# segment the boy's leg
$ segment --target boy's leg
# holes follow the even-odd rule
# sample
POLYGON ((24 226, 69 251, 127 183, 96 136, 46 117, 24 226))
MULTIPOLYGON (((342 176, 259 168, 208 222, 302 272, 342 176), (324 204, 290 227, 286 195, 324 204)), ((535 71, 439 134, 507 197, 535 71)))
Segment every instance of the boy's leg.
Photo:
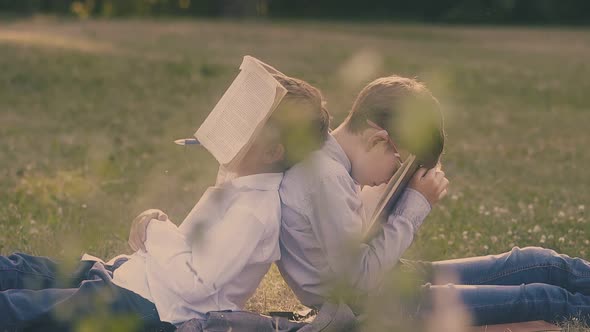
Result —
POLYGON ((566 255, 559 254, 552 250, 537 247, 515 248, 510 251, 502 254, 434 262, 430 264, 431 274, 436 275, 451 276, 457 279, 451 282, 466 285, 515 285, 540 283, 558 286, 572 293, 581 293, 590 296, 590 263, 580 258, 572 258, 566 255))
POLYGON ((29 255, 22 253, 14 253, 8 256, 0 256, 0 291, 11 289, 27 289, 36 290, 48 288, 70 288, 77 287, 86 277, 94 262, 72 262, 73 271, 66 271, 65 266, 68 264, 63 264, 46 257, 29 255))
POLYGON ((33 321, 48 315, 55 304, 66 299, 77 291, 74 289, 44 289, 40 290, 24 289, 11 289, 0 291, 0 331, 26 328, 33 321))
POLYGON ((45 257, 33 256, 21 253, 15 253, 8 256, 0 256, 0 291, 11 289, 40 289, 54 286, 57 276, 58 264, 50 259, 45 257))
POLYGON ((14 289, 0 292, 0 330, 45 327, 51 326, 53 330, 68 330, 76 324, 86 318, 113 317, 124 315, 129 319, 135 319, 138 327, 145 325, 159 325, 159 317, 153 303, 131 292, 116 286, 108 281, 100 280, 88 280, 81 283, 80 288, 62 289, 44 289, 40 290, 14 289))
POLYGON ((444 309, 448 309, 451 304, 449 299, 455 298, 458 300, 456 305, 465 308, 469 314, 473 324, 478 325, 496 324, 536 320, 555 321, 562 321, 575 316, 590 324, 590 297, 579 293, 573 294, 560 287, 546 284, 533 283, 528 285, 512 286, 494 286, 490 285, 480 286, 458 285, 428 285, 424 286, 423 300, 417 312, 417 317, 425 317, 432 313, 433 307, 437 297, 444 302, 444 309))

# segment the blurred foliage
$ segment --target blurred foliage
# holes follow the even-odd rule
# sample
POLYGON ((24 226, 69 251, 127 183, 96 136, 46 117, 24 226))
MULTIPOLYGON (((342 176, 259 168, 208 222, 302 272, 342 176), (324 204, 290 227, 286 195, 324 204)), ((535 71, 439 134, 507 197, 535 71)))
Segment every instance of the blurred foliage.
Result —
POLYGON ((390 19, 431 22, 496 23, 521 24, 590 24, 590 2, 585 0, 422 0, 414 1, 392 0, 303 0, 299 1, 277 0, 92 0, 0 0, 0 12, 9 12, 21 14, 47 13, 56 14, 69 14, 84 18, 91 17, 144 16, 182 16, 221 17, 225 16, 254 17, 324 18, 375 19, 385 20, 390 19))

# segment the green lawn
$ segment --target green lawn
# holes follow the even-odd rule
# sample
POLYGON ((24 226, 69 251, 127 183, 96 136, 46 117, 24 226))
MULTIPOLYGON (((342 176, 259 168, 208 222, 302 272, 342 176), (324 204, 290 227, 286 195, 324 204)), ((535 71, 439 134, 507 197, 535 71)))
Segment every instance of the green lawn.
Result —
MULTIPOLYGON (((324 91, 335 125, 342 119, 360 88, 375 77, 395 73, 424 80, 445 106, 448 143, 443 165, 451 182, 450 194, 429 216, 406 257, 435 260, 503 252, 514 246, 542 245, 573 256, 590 258, 590 171, 589 127, 590 121, 590 30, 502 28, 300 22, 273 23, 194 21, 69 21, 40 19, 0 23, 0 255, 16 251, 74 259, 86 251, 105 258, 130 250, 126 245, 130 221, 146 208, 161 208, 178 224, 190 210, 207 186, 212 185, 216 171, 214 160, 204 150, 178 148, 171 141, 193 133, 232 80, 243 55, 250 54, 274 65, 288 75, 304 78, 324 91)), ((290 310, 299 305, 273 267, 248 307, 257 311, 290 310)))

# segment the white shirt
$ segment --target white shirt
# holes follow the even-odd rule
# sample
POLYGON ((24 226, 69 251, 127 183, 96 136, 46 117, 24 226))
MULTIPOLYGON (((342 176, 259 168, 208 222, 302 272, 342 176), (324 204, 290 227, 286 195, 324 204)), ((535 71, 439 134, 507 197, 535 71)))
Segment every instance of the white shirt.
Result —
POLYGON ((209 188, 179 227, 170 222, 152 221, 147 228, 146 253, 137 251, 131 258, 114 272, 113 282, 119 286, 128 289, 153 302, 157 309, 161 320, 175 324, 194 318, 202 318, 210 311, 242 309, 246 301, 254 292, 272 263, 280 258, 278 239, 280 224, 280 202, 278 191, 283 173, 268 173, 235 178, 221 185, 209 188))
POLYGON ((360 189, 351 176, 351 163, 336 139, 330 135, 322 149, 313 153, 305 161, 294 166, 285 173, 279 192, 282 204, 282 220, 280 236, 281 259, 277 264, 284 278, 301 302, 307 306, 320 307, 337 278, 358 289, 369 291, 378 287, 385 273, 392 269, 413 240, 414 235, 430 211, 430 206, 426 199, 417 191, 410 189, 405 190, 379 234, 370 243, 361 243, 365 217, 360 195, 360 189))

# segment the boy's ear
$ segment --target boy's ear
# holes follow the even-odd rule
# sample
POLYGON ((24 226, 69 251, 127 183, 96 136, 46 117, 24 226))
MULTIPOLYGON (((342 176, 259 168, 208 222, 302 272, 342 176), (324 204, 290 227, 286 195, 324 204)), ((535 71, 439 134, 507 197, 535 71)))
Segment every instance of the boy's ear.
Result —
POLYGON ((273 144, 267 148, 264 152, 263 156, 262 156, 264 164, 270 164, 278 162, 283 160, 284 158, 285 153, 285 149, 283 145, 281 144, 273 144))
POLYGON ((377 145, 389 141, 389 135, 387 131, 385 130, 380 130, 378 131, 373 133, 368 137, 367 144, 367 150, 369 150, 373 148, 377 145))

